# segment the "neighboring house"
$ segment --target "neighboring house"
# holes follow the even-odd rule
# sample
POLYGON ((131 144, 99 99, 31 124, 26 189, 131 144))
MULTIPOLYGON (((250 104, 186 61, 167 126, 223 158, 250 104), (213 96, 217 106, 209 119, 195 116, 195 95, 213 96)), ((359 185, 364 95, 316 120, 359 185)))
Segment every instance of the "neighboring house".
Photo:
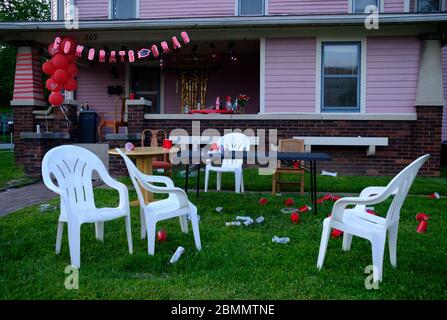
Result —
MULTIPOLYGON (((279 138, 298 136, 373 137, 388 138, 387 146, 377 146, 374 152, 366 156, 368 146, 313 146, 312 150, 329 152, 334 159, 323 168, 351 174, 393 174, 422 153, 431 153, 432 157, 421 172, 430 175, 439 174, 440 139, 447 139, 447 112, 442 116, 447 89, 443 88, 443 76, 447 80, 447 51, 442 49, 446 35, 445 0, 170 0, 53 0, 51 4, 52 22, 0 23, 0 40, 17 45, 34 60, 39 54, 36 48, 44 49, 42 55, 47 56, 46 48, 56 35, 69 35, 81 43, 97 48, 118 50, 124 46, 129 48, 148 47, 184 30, 188 31, 192 41, 174 56, 166 56, 161 63, 158 59, 113 64, 94 62, 83 59, 79 61, 80 71, 75 99, 79 102, 87 102, 96 112, 114 112, 115 95, 107 94, 107 86, 121 86, 126 97, 131 92, 152 102, 152 107, 143 109, 138 119, 129 125, 129 135, 121 138, 109 134, 106 138, 113 145, 120 145, 144 128, 190 129, 192 120, 200 120, 201 129, 278 129, 279 138), (207 115, 183 114, 182 91, 188 77, 184 70, 192 71, 195 62, 207 80, 206 94, 201 107, 214 105, 217 96, 235 98, 240 92, 251 96, 243 115, 207 115), (69 5, 75 5, 80 18, 79 29, 66 30, 63 21, 69 5), (379 11, 379 29, 365 29, 365 7, 375 5, 379 11)), ((34 87, 29 91, 20 88, 20 71, 12 104, 18 116, 25 117, 26 107, 43 105, 38 72, 34 71, 34 87)), ((17 141, 27 143, 19 131, 33 131, 36 120, 20 129, 20 121, 16 121, 17 141)), ((39 142, 43 151, 49 144, 39 142)), ((18 147, 19 153, 29 150, 18 147)))

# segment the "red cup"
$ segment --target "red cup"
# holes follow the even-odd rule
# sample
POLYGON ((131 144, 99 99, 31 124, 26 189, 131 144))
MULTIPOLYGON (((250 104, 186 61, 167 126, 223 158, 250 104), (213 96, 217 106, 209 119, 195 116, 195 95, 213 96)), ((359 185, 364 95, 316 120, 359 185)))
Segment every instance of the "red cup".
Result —
POLYGON ((163 141, 163 148, 167 149, 171 149, 173 144, 172 141, 173 140, 165 139, 163 141))
POLYGON ((129 96, 130 100, 134 100, 135 98, 135 92, 134 94, 133 92, 129 94, 129 96))

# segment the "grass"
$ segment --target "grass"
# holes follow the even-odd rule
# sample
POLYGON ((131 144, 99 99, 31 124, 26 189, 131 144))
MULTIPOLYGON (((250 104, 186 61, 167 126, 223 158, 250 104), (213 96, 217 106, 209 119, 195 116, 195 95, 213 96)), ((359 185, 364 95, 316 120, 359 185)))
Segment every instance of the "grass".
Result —
MULTIPOLYGON (((319 215, 303 214, 300 225, 291 225, 288 215, 279 211, 286 197, 259 193, 234 194, 209 192, 197 199, 192 192, 188 197, 199 207, 202 252, 195 250, 192 234, 181 234, 178 218, 160 222, 158 228, 167 230, 168 242, 157 243, 155 256, 147 256, 147 242, 139 239, 139 209, 131 208, 134 254, 128 255, 123 219, 106 223, 104 244, 94 239, 94 225, 83 225, 81 239, 81 268, 79 272, 79 290, 64 289, 65 269, 69 263, 68 240, 65 232, 60 256, 54 253, 58 212, 40 213, 37 206, 27 208, 0 219, 0 299, 447 299, 447 280, 445 276, 447 233, 447 199, 431 200, 427 197, 409 196, 402 209, 398 241, 398 267, 394 270, 390 265, 387 251, 384 260, 384 278, 378 290, 365 290, 365 267, 371 264, 371 247, 366 240, 354 238, 351 251, 341 252, 341 238, 330 240, 326 261, 322 271, 317 270, 316 263, 323 219, 331 210, 332 203, 325 203, 319 210, 319 215), (265 224, 247 227, 226 227, 224 222, 233 220, 236 215, 265 216, 265 224), (431 214, 427 234, 416 234, 415 214, 421 211, 431 214), (185 247, 185 253, 176 264, 171 265, 168 260, 179 245, 185 247), (291 237, 290 243, 285 245, 272 243, 271 239, 274 235, 291 237), (260 206, 257 202, 262 195, 270 200, 266 206, 260 206), (220 215, 213 209, 222 205, 225 211, 220 215)), ((97 206, 116 206, 119 199, 113 190, 95 189, 97 206)), ((309 198, 295 196, 297 206, 311 203, 309 198)), ((383 216, 386 204, 376 206, 376 211, 383 216)), ((421 191, 432 190, 421 182, 421 191)), ((253 182, 247 179, 247 189, 253 182)), ((137 196, 131 190, 131 199, 137 196)), ((52 203, 59 204, 56 198, 52 203)))
POLYGON ((14 153, 10 151, 0 151, 0 191, 5 188, 18 187, 32 182, 35 180, 25 176, 23 168, 17 167, 14 160, 14 153))

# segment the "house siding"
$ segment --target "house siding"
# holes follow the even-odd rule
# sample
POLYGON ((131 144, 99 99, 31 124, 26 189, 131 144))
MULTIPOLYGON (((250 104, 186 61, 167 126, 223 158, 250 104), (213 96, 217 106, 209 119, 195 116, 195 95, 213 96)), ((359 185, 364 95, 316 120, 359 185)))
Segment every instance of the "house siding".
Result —
POLYGON ((404 10, 404 0, 381 0, 384 1, 384 12, 387 13, 394 13, 403 12, 404 10))
POLYGON ((109 0, 74 0, 74 5, 78 8, 79 16, 79 20, 100 19, 109 19, 109 0))
MULTIPOLYGON (((115 104, 115 96, 107 95, 107 86, 123 86, 123 90, 125 87, 125 68, 123 64, 118 64, 115 66, 117 69, 117 78, 113 80, 110 71, 113 66, 109 64, 103 64, 95 63, 86 68, 81 68, 79 76, 77 77, 78 83, 78 87, 75 98, 81 102, 88 102, 91 109, 99 113, 104 112, 114 113, 115 104)), ((105 118, 113 118, 113 116, 108 116, 105 118)))
MULTIPOLYGON (((442 48, 442 53, 443 73, 443 81, 444 87, 443 85, 444 93, 444 98, 447 102, 447 47, 442 48)), ((447 103, 444 107, 443 111, 442 130, 442 141, 446 140, 447 142, 447 103)))
POLYGON ((283 38, 281 39, 266 39, 265 50, 265 112, 315 112, 315 107, 316 55, 316 38, 283 38))
POLYGON ((416 37, 370 37, 367 41, 367 63, 366 80, 367 84, 366 93, 366 112, 373 113, 387 113, 391 112, 404 113, 414 113, 419 65, 420 45, 420 40, 416 37))
POLYGON ((140 18, 148 19, 151 18, 162 18, 185 17, 201 17, 205 16, 209 17, 222 16, 235 16, 235 0, 185 0, 181 1, 175 0, 167 0, 163 1, 153 0, 140 0, 140 18))
POLYGON ((273 15, 278 14, 288 14, 292 15, 309 14, 337 13, 348 13, 348 0, 300 0, 268 0, 268 10, 269 14, 273 15))

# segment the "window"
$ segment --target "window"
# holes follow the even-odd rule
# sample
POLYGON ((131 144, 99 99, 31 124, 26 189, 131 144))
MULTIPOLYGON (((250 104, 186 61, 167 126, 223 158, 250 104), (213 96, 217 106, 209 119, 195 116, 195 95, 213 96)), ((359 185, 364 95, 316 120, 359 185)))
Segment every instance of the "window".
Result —
POLYGON ((131 67, 131 92, 135 93, 137 99, 143 97, 147 100, 152 101, 152 106, 145 112, 150 113, 160 113, 160 67, 141 66, 131 67))
POLYGON ((137 17, 137 0, 111 0, 112 2, 112 18, 115 19, 133 19, 137 17))
POLYGON ((56 5, 57 13, 57 20, 65 20, 65 0, 57 0, 57 7, 56 5))
POLYGON ((361 42, 322 42, 321 73, 321 96, 322 111, 360 111, 360 54, 361 42))
POLYGON ((365 10, 368 6, 373 5, 380 9, 380 1, 378 0, 352 0, 352 12, 355 13, 365 13, 365 10))
POLYGON ((239 0, 239 15, 241 16, 260 15, 264 15, 265 0, 239 0))
POLYGON ((420 12, 437 12, 441 11, 441 1, 439 0, 418 0, 417 7, 417 11, 420 12))

